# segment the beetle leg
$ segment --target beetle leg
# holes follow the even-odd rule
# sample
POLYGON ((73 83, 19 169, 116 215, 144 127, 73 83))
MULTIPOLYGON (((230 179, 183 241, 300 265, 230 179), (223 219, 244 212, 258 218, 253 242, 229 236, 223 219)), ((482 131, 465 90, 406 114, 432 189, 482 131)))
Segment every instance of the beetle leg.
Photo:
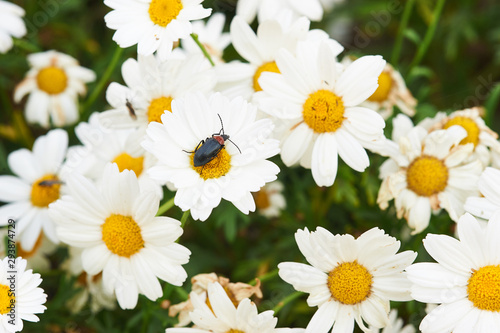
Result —
POLYGON ((201 140, 197 146, 196 147, 194 151, 189 151, 183 150, 184 152, 192 154, 190 153, 196 153, 196 152, 199 148, 201 144, 202 146, 205 142, 205 140, 201 140))

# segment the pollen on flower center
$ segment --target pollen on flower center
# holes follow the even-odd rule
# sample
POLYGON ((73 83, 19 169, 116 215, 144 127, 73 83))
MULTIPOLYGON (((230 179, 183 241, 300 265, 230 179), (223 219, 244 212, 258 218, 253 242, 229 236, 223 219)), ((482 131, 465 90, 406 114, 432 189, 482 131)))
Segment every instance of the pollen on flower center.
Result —
POLYGON ((339 128, 340 128, 344 119, 344 112, 345 110, 343 102, 341 98, 332 92, 327 90, 319 90, 309 95, 309 96, 303 106, 303 117, 306 124, 317 133, 334 132, 339 128))
POLYGON ((459 116, 451 119, 447 121, 443 128, 446 129, 454 125, 458 125, 462 127, 467 131, 467 136, 459 143, 463 145, 469 143, 473 143, 475 148, 479 142, 479 138, 480 130, 478 126, 474 120, 470 118, 466 117, 459 116))
POLYGON ((120 172, 124 171, 125 170, 129 170, 133 171, 136 175, 138 177, 140 176, 143 170, 144 158, 143 156, 137 157, 135 157, 135 158, 124 152, 117 156, 116 156, 112 162, 117 164, 118 167, 120 172))
POLYGON ((13 296, 9 296, 10 288, 10 287, 6 285, 0 284, 0 314, 2 315, 7 313, 10 312, 11 308, 12 308, 12 304, 15 304, 15 297, 13 296))
POLYGON ((205 180, 213 178, 218 178, 223 176, 227 174, 231 167, 231 157, 224 147, 222 148, 216 156, 209 162, 202 166, 195 167, 193 159, 195 154, 192 152, 190 159, 190 163, 193 169, 205 180))
POLYGON ((49 94, 59 94, 63 92, 66 88, 68 79, 65 71, 57 67, 51 66, 53 67, 47 67, 40 70, 37 76, 37 82, 39 89, 49 94))
POLYGON ((245 333, 244 331, 233 329, 231 329, 226 332, 227 333, 245 333))
POLYGON ((153 99, 150 104, 147 111, 148 118, 148 122, 156 121, 157 122, 162 123, 161 118, 165 111, 167 111, 171 112, 171 103, 173 99, 172 97, 158 97, 160 98, 153 99))
POLYGON ((259 67, 257 69, 253 77, 253 85, 254 91, 259 92, 257 91, 262 91, 262 89, 258 81, 260 77, 263 72, 269 72, 280 73, 278 66, 277 67, 276 62, 272 61, 273 62, 269 62, 265 63, 259 67))
POLYGON ((380 103, 385 101, 388 97, 393 85, 393 81, 391 75, 387 72, 382 72, 379 77, 378 79, 378 83, 379 85, 377 89, 368 99, 369 101, 378 102, 380 103))
POLYGON ((149 7, 148 13, 152 22, 160 26, 165 27, 173 20, 176 19, 183 7, 182 0, 152 0, 149 7))
POLYGON ((144 242, 139 225, 129 216, 125 216, 117 214, 112 214, 107 218, 101 227, 102 231, 102 239, 110 251, 115 254, 120 256, 129 258, 129 257, 138 252, 144 247, 144 242))
POLYGON ((338 266, 328 274, 327 285, 334 299, 344 304, 353 305, 363 301, 370 296, 372 284, 373 283, 372 276, 367 269, 356 261, 352 262, 343 263, 338 266))
POLYGON ((449 172, 443 161, 431 156, 422 156, 415 159, 407 168, 407 180, 408 188, 420 196, 424 196, 428 197, 441 192, 447 187, 449 172))
POLYGON ((37 180, 32 184, 31 195, 31 202, 34 206, 39 207, 48 207, 49 204, 57 200, 60 195, 60 191, 61 183, 56 175, 49 174, 42 177, 37 180))
POLYGON ((473 273, 469 279, 467 288, 468 298, 477 309, 486 310, 494 312, 500 312, 500 265, 495 266, 491 265, 482 267, 478 271, 473 270, 473 273))

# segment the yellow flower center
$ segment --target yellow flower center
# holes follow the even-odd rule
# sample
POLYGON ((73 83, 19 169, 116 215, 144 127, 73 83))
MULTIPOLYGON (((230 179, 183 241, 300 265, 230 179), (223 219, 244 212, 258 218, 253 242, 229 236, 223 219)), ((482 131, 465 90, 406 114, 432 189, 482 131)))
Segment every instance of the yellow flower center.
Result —
POLYGON ((133 171, 136 175, 138 177, 140 176, 143 170, 144 158, 143 156, 137 157, 133 157, 128 154, 124 152, 117 156, 115 158, 112 162, 117 164, 118 167, 120 172, 124 171, 125 170, 129 170, 133 171))
POLYGON ((340 128, 344 119, 344 110, 345 110, 342 99, 329 90, 319 90, 309 95, 309 96, 303 106, 303 117, 306 124, 317 133, 334 132, 339 128, 340 128))
POLYGON ((442 128, 446 129, 454 125, 458 125, 462 127, 467 131, 467 136, 459 143, 462 145, 469 143, 473 143, 475 148, 479 142, 479 138, 480 130, 478 126, 474 120, 470 118, 466 117, 459 116, 450 119, 442 128))
POLYGON ((150 4, 148 12, 150 17, 151 21, 160 26, 165 27, 173 20, 178 16, 183 7, 182 0, 152 0, 150 4))
POLYGON ((420 196, 424 196, 428 197, 441 192, 446 188, 449 174, 448 170, 443 161, 431 156, 422 156, 415 159, 407 168, 407 180, 408 188, 420 196))
POLYGON ((270 207, 271 203, 270 202, 269 196, 266 190, 262 189, 261 190, 255 193, 253 193, 255 202, 258 209, 265 209, 269 207, 270 207))
POLYGON ((225 333, 246 333, 243 331, 234 329, 230 329, 230 330, 225 333))
POLYGON ((165 111, 167 111, 171 112, 171 103, 173 99, 174 98, 168 97, 161 97, 153 100, 151 102, 148 108, 147 114, 148 116, 148 122, 156 121, 157 122, 162 123, 161 118, 165 111))
POLYGON ((390 74, 387 72, 382 72, 379 77, 378 79, 378 83, 379 85, 377 89, 368 99, 369 101, 378 102, 380 103, 385 101, 388 97, 393 85, 393 81, 390 74))
POLYGON ((39 89, 49 94, 59 94, 63 92, 66 88, 68 79, 65 71, 57 67, 51 66, 52 67, 47 67, 40 70, 37 76, 37 82, 39 89))
POLYGON ((191 154, 190 162, 193 169, 205 180, 212 178, 218 178, 223 176, 228 173, 231 167, 231 156, 227 152, 225 148, 222 148, 216 156, 209 162, 202 166, 196 167, 194 165, 194 153, 191 154))
POLYGON ((112 214, 107 218, 102 226, 102 239, 110 251, 115 254, 120 256, 129 258, 129 257, 138 252, 144 247, 144 241, 141 234, 141 229, 137 223, 129 216, 125 216, 117 214, 112 214))
POLYGON ((0 284, 0 314, 3 315, 9 312, 10 312, 11 308, 12 308, 12 304, 15 304, 15 298, 16 297, 8 295, 12 293, 10 293, 10 287, 2 284, 0 284))
POLYGON ((365 267, 355 262, 349 262, 343 263, 338 266, 328 274, 327 285, 334 299, 344 304, 353 305, 364 301, 370 294, 373 281, 372 280, 372 276, 365 267))
POLYGON ((32 250, 30 251, 25 251, 23 248, 21 243, 19 241, 17 244, 17 256, 22 258, 27 259, 31 258, 33 255, 37 253, 42 244, 43 234, 41 233, 36 242, 32 250))
POLYGON ((253 77, 253 85, 254 91, 262 91, 262 89, 258 81, 260 77, 263 72, 269 72, 280 73, 280 72, 275 62, 271 62, 265 63, 258 68, 255 73, 253 77))
POLYGON ((486 310, 494 312, 500 312, 500 265, 495 266, 491 265, 489 266, 485 266, 476 271, 472 270, 473 273, 469 279, 467 288, 468 298, 473 304, 477 308, 481 310, 486 310))
POLYGON ((49 174, 42 177, 35 181, 32 186, 31 195, 31 202, 33 206, 40 207, 48 207, 49 204, 57 200, 60 195, 60 191, 61 183, 56 175, 49 174))

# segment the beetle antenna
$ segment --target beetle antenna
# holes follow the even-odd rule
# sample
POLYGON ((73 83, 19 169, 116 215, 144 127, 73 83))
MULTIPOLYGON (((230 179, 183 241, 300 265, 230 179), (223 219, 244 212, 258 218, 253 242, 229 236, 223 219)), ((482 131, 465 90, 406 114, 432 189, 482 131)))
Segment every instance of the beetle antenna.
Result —
POLYGON ((217 114, 220 120, 221 124, 221 130, 219 131, 219 135, 224 134, 224 129, 222 120, 220 114, 217 114))
POLYGON ((228 138, 227 140, 229 141, 239 150, 240 154, 242 153, 240 149, 233 141, 228 138))

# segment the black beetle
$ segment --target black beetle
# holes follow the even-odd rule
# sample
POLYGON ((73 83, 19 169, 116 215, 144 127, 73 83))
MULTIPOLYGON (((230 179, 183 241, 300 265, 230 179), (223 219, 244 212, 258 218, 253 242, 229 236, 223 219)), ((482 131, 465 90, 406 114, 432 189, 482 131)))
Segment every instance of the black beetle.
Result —
POLYGON ((222 120, 219 114, 218 114, 221 124, 221 130, 217 133, 212 134, 212 136, 203 140, 202 139, 193 152, 184 151, 190 153, 194 153, 193 162, 194 166, 197 167, 203 166, 212 161, 225 146, 225 141, 230 141, 239 151, 241 153, 240 149, 234 142, 230 140, 230 136, 225 134, 222 120))

